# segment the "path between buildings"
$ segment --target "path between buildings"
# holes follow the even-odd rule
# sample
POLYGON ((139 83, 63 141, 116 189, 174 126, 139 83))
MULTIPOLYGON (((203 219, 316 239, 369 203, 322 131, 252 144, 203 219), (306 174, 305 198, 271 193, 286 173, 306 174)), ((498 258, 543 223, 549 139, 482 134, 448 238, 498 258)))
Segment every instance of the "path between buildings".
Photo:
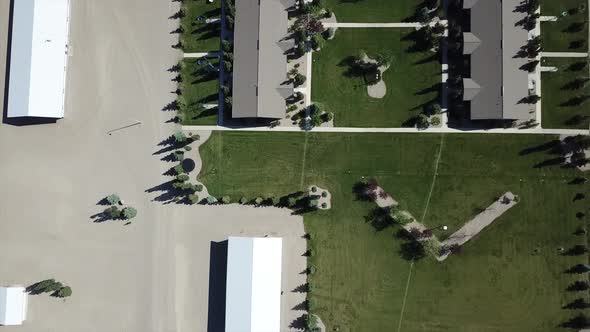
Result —
MULTIPOLYGON (((512 128, 504 129, 500 128, 490 129, 475 129, 465 128, 461 129, 453 128, 430 128, 421 130, 416 128, 367 128, 345 127, 316 127, 311 132, 330 132, 353 133, 434 133, 465 134, 529 134, 552 135, 567 135, 571 136, 578 135, 590 135, 589 129, 550 129, 538 128, 522 129, 512 128)), ((183 126, 181 130, 188 131, 197 131, 201 130, 210 131, 232 131, 273 132, 301 132, 302 130, 298 127, 233 127, 215 126, 183 126)))
POLYGON ((540 55, 542 57, 564 57, 581 58, 588 57, 588 53, 586 52, 541 52, 540 55))

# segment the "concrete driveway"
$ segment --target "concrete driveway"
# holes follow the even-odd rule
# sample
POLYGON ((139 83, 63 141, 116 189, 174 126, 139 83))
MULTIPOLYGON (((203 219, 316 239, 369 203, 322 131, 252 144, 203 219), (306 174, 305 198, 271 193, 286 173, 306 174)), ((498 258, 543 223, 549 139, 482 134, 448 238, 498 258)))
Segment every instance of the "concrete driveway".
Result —
MULTIPOLYGON (((71 39, 66 98, 65 118, 56 123, 30 126, 0 125, 0 284, 21 284, 25 286, 46 278, 54 278, 72 287, 73 295, 65 301, 44 295, 30 296, 27 321, 21 328, 2 327, 3 331, 41 332, 50 331, 76 332, 81 331, 208 331, 210 249, 213 242, 224 241, 228 235, 284 236, 284 300, 282 305, 284 329, 303 312, 290 309, 304 300, 304 295, 290 291, 306 281, 300 273, 305 267, 302 218, 290 216, 288 210, 247 208, 236 206, 211 207, 165 204, 154 199, 162 194, 157 188, 170 179, 162 175, 172 164, 160 160, 165 154, 154 155, 161 147, 157 145, 177 129, 176 125, 167 121, 174 115, 161 109, 176 97, 170 92, 176 89, 167 70, 181 58, 181 54, 170 47, 177 42, 177 36, 169 32, 177 28, 177 22, 167 18, 178 10, 179 2, 160 0, 71 0, 71 39), (114 191, 139 210, 138 216, 130 226, 117 222, 94 223, 91 216, 103 210, 96 202, 114 191), (142 124, 108 134, 112 130, 138 122, 142 124)), ((0 3, 0 73, 4 74, 8 21, 8 0, 0 3)))

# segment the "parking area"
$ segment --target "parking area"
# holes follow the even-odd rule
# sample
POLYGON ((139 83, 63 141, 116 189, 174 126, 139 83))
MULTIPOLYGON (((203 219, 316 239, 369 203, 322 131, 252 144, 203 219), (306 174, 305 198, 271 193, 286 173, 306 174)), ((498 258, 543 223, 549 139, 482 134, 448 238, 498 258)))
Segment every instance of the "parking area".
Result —
MULTIPOLYGON (((70 54, 68 67, 65 118, 56 123, 27 126, 0 123, 0 268, 0 284, 21 284, 26 286, 43 279, 53 278, 72 287, 73 295, 64 301, 44 295, 30 296, 27 321, 20 327, 2 327, 7 331, 65 331, 208 331, 209 262, 211 243, 225 240, 228 235, 284 236, 284 282, 283 323, 285 327, 302 312, 289 310, 303 301, 304 295, 290 291, 305 282, 305 259, 301 255, 305 249, 302 220, 285 210, 247 208, 236 206, 205 207, 164 204, 153 199, 159 194, 152 190, 168 180, 163 174, 171 165, 153 153, 161 148, 157 146, 177 129, 175 124, 167 121, 175 115, 162 109, 177 97, 172 93, 176 86, 168 69, 177 63, 183 55, 170 46, 177 43, 178 36, 169 33, 178 27, 178 21, 168 18, 179 9, 179 2, 154 0, 80 0, 71 2, 70 54), (118 193, 124 201, 138 210, 138 215, 130 225, 117 222, 94 223, 91 217, 105 209, 97 202, 110 193, 118 193)), ((9 1, 2 1, 0 6, 0 72, 4 78, 7 47, 9 1)))

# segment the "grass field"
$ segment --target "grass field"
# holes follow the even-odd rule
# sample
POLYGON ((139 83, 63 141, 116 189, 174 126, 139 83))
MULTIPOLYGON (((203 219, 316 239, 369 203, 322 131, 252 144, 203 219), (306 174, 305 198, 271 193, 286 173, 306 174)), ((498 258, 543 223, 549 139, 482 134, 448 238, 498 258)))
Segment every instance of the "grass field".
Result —
POLYGON ((399 127, 403 125, 412 125, 407 122, 422 111, 424 106, 439 97, 441 66, 432 52, 407 52, 414 42, 407 39, 411 29, 345 29, 341 28, 336 31, 335 39, 328 41, 322 50, 313 54, 312 101, 324 104, 327 111, 334 112, 335 126, 370 127, 399 127), (349 58, 358 54, 363 49, 369 56, 384 55, 391 59, 391 67, 382 75, 387 87, 387 95, 382 99, 375 99, 368 96, 366 85, 363 78, 346 74, 350 68, 348 64, 349 58))
POLYGON ((191 0, 184 1, 182 7, 184 11, 185 15, 181 20, 181 27, 183 31, 180 39, 184 52, 203 52, 216 51, 220 49, 220 39, 221 27, 220 23, 212 23, 208 24, 197 21, 199 17, 210 18, 219 18, 221 15, 221 1, 213 1, 213 3, 207 3, 207 0, 191 0))
POLYGON ((590 101, 586 101, 580 105, 568 105, 567 102, 578 96, 588 96, 590 99, 590 83, 587 83, 586 87, 579 89, 568 88, 567 84, 578 78, 585 79, 589 79, 588 74, 588 61, 583 58, 545 58, 543 61, 543 66, 551 66, 559 68, 557 72, 546 72, 542 73, 542 126, 545 128, 588 128, 590 124, 590 101), (585 62, 587 66, 579 70, 572 70, 570 66, 580 62, 585 62))
POLYGON ((562 52, 586 52, 588 49, 588 9, 580 12, 562 17, 562 12, 567 12, 582 5, 587 6, 587 0, 541 0, 541 14, 545 16, 556 16, 559 18, 557 22, 543 22, 541 26, 542 30, 543 46, 545 51, 562 52), (582 23, 581 29, 575 29, 571 32, 567 31, 570 26, 578 23, 582 23), (578 40, 583 41, 582 47, 574 48, 573 42, 578 40))
MULTIPOLYGON (((180 89, 182 93, 179 98, 181 107, 178 114, 183 114, 183 119, 182 124, 187 125, 212 125, 217 124, 218 113, 216 108, 201 111, 197 104, 218 104, 219 89, 218 78, 218 72, 211 72, 207 70, 209 66, 205 63, 199 65, 196 59, 184 59, 181 63, 181 70, 180 74, 182 81, 180 84, 180 89)), ((220 61, 216 58, 208 59, 214 67, 218 67, 220 61)))
POLYGON ((336 17, 339 22, 400 22, 405 21, 415 14, 416 7, 420 5, 423 1, 417 0, 399 0, 395 1, 387 0, 365 0, 361 1, 333 0, 326 0, 323 2, 325 7, 335 12, 336 17))
POLYGON ((587 261, 585 256, 561 256, 556 249, 586 242, 584 238, 571 234, 585 222, 576 219, 576 212, 587 209, 587 201, 572 202, 573 195, 584 187, 567 184, 578 173, 558 167, 533 167, 538 163, 555 157, 541 150, 523 155, 523 149, 540 146, 556 138, 551 136, 465 135, 416 135, 216 132, 201 149, 204 165, 200 178, 214 195, 230 194, 234 198, 288 194, 314 183, 330 190, 333 196, 333 210, 305 214, 305 229, 313 235, 311 243, 317 253, 310 259, 318 270, 311 278, 314 289, 311 295, 318 305, 316 310, 330 331, 454 331, 556 331, 558 325, 579 312, 560 308, 580 295, 564 290, 578 276, 563 272, 573 264, 587 261), (352 191, 353 184, 364 176, 376 176, 382 186, 416 216, 430 226, 448 224, 453 231, 501 193, 509 190, 521 196, 520 203, 464 247, 462 253, 453 256, 441 264, 428 257, 412 263, 399 254, 404 241, 396 235, 398 229, 392 227, 378 233, 364 219, 374 204, 355 200, 352 191), (438 176, 433 175, 438 160, 438 176), (535 247, 541 250, 541 255, 534 254, 535 247))

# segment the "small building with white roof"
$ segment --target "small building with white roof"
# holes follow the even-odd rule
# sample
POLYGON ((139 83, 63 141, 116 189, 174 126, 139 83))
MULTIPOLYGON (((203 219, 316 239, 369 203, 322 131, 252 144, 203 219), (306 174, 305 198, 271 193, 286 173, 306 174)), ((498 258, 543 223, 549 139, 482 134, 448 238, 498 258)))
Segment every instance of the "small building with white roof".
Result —
POLYGON ((26 318, 27 308, 27 294, 24 287, 0 287, 0 325, 21 325, 26 318))
POLYGON ((225 330, 227 332, 279 332, 281 323, 281 281, 282 259, 282 238, 266 238, 228 237, 225 330))
POLYGON ((13 2, 8 89, 7 118, 24 117, 63 118, 64 114, 64 109, 68 38, 69 32, 69 0, 18 0, 13 2))

